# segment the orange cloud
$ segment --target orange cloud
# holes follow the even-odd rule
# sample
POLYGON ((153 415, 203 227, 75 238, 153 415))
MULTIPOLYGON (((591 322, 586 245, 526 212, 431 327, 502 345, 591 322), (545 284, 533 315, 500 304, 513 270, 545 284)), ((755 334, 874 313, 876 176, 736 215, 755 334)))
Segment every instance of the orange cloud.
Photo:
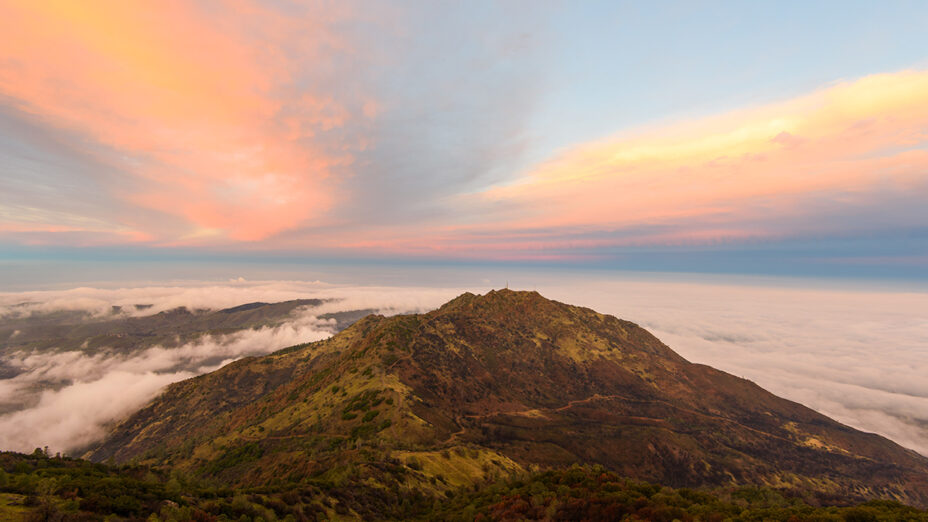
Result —
POLYGON ((95 246, 112 244, 115 240, 121 243, 146 243, 152 241, 153 237, 146 233, 125 227, 115 229, 68 225, 20 223, 11 222, 9 223, 0 223, 0 235, 19 238, 23 244, 32 245, 54 245, 61 234, 72 235, 76 233, 86 235, 79 244, 83 246, 95 246))
POLYGON ((0 95, 50 125, 82 135, 88 141, 115 151, 121 168, 140 180, 140 187, 116 195, 130 202, 187 219, 192 234, 211 229, 219 236, 240 240, 259 240, 318 216, 335 204, 333 168, 352 162, 350 152, 322 144, 314 136, 345 124, 356 113, 370 114, 375 102, 362 99, 356 111, 323 94, 316 95, 287 87, 304 71, 324 62, 328 50, 341 45, 325 27, 331 20, 350 15, 335 8, 324 17, 290 17, 245 0, 233 2, 230 9, 197 9, 191 2, 98 2, 13 0, 0 6, 0 95))
POLYGON ((321 228, 288 238, 287 246, 372 255, 481 259, 589 260, 621 253, 621 247, 651 245, 704 245, 801 236, 805 234, 854 234, 858 227, 894 227, 879 216, 893 210, 881 206, 881 193, 916 194, 928 184, 928 72, 909 71, 879 75, 839 84, 795 99, 687 122, 638 129, 573 148, 530 170, 523 178, 478 193, 449 198, 448 215, 423 223, 366 223, 360 227, 346 227, 335 235, 321 228), (848 219, 849 211, 876 204, 867 214, 848 219))
MULTIPOLYGON (((800 210, 797 198, 818 194, 843 194, 845 198, 863 197, 877 186, 904 190, 928 179, 928 71, 908 71, 866 77, 857 81, 841 83, 797 99, 689 122, 636 130, 571 149, 536 168, 512 184, 497 186, 478 195, 481 203, 518 208, 517 217, 493 224, 491 228, 573 228, 605 230, 656 224, 677 224, 680 228, 678 240, 736 237, 767 234, 766 230, 739 225, 760 217, 757 201, 764 200, 763 218, 790 215, 800 210), (694 230, 685 225, 696 218, 718 221, 708 229, 694 230)), ((653 237, 654 242, 674 241, 673 233, 653 237)))

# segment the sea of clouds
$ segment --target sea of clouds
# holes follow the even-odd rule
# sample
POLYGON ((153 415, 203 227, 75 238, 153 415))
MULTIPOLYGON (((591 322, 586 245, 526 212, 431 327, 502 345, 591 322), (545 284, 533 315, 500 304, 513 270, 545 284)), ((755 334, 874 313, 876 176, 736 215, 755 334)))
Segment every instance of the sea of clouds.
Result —
POLYGON ((112 318, 113 305, 121 307, 123 315, 143 316, 184 306, 190 309, 221 309, 252 302, 275 302, 307 298, 331 300, 317 306, 297 309, 284 324, 219 335, 208 335, 177 347, 154 346, 131 353, 104 350, 99 352, 66 351, 16 352, 2 356, 4 365, 18 370, 17 376, 0 380, 0 407, 14 410, 0 416, 0 449, 22 451, 48 446, 50 451, 68 452, 83 447, 101 438, 109 425, 139 409, 168 384, 211 371, 242 357, 266 354, 292 345, 324 339, 334 333, 335 322, 317 317, 332 312, 370 309, 385 315, 425 311, 435 308, 464 290, 456 289, 362 287, 334 286, 318 282, 274 281, 253 283, 236 279, 225 284, 195 283, 173 286, 149 286, 129 288, 77 288, 66 290, 8 293, 0 294, 0 319, 60 311, 84 311, 101 318, 112 318), (138 310, 135 304, 152 305, 138 310))
POLYGON ((546 292, 553 298, 575 302, 639 323, 689 361, 706 364, 751 380, 779 396, 794 400, 855 428, 884 435, 902 445, 928 456, 928 312, 928 293, 899 290, 816 288, 805 288, 769 280, 761 284, 734 284, 638 281, 600 281, 589 285, 551 286, 546 292))
MULTIPOLYGON (((881 434, 928 456, 928 293, 895 289, 809 287, 772 280, 732 283, 605 277, 554 277, 532 277, 532 285, 547 297, 616 315, 644 326, 684 357, 752 380, 776 394, 802 403, 858 429, 881 434)), ((0 381, 0 403, 18 402, 26 406, 0 416, 0 449, 27 451, 46 445, 53 451, 70 451, 98 440, 110 424, 144 405, 169 383, 209 371, 238 358, 266 353, 295 344, 332 336, 334 324, 317 316, 330 312, 370 309, 386 314, 429 311, 464 291, 485 292, 489 286, 446 287, 332 285, 320 282, 235 280, 224 283, 192 283, 124 288, 81 288, 0 294, 0 315, 82 309, 103 316, 116 304, 134 315, 155 313, 181 306, 196 309, 219 309, 256 301, 273 302, 302 298, 333 299, 319 307, 297 310, 285 324, 221 336, 209 336, 176 348, 153 347, 128 355, 105 352, 19 353, 6 356, 5 364, 19 368, 22 374, 0 381), (64 387, 42 389, 47 382, 66 382, 64 387), (134 310, 134 304, 152 304, 150 309, 134 310)))

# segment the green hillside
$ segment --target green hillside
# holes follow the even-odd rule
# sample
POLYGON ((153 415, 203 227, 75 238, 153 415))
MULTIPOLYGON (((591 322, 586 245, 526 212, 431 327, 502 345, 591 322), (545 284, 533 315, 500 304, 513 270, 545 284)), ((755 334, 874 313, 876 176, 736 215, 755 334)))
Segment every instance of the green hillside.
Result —
POLYGON ((701 365, 690 364, 638 325, 586 309, 549 301, 536 293, 502 290, 479 296, 464 294, 431 313, 390 317, 369 316, 326 341, 293 347, 264 357, 243 359, 212 373, 172 385, 149 405, 115 427, 105 441, 85 455, 93 460, 143 464, 231 488, 278 487, 315 481, 334 485, 362 483, 385 496, 397 491, 441 499, 467 488, 534 470, 598 464, 621 475, 674 487, 700 488, 756 486, 809 495, 830 503, 885 498, 917 505, 928 505, 928 460, 884 438, 849 428, 798 404, 774 396, 750 382, 701 365))

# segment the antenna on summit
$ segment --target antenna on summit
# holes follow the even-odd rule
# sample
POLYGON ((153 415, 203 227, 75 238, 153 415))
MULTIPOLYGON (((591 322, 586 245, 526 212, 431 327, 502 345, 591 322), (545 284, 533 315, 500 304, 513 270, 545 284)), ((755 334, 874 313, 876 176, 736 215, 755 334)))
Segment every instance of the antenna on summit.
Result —
POLYGON ((509 282, 507 279, 506 284, 506 288, 508 291, 509 287, 509 282))

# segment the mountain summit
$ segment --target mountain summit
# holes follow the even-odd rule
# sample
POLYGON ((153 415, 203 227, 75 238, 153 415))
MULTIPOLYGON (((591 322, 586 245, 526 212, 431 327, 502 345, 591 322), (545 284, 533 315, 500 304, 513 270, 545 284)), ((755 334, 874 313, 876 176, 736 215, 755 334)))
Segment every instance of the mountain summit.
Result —
POLYGON ((388 317, 369 315, 327 340, 286 349, 267 356, 240 360, 212 373, 175 384, 146 407, 118 425, 88 456, 95 460, 136 461, 173 467, 235 485, 256 485, 312 477, 358 477, 367 482, 394 481, 436 493, 531 468, 597 463, 631 477, 686 487, 754 484, 810 492, 830 501, 882 497, 928 506, 928 459, 879 436, 852 429, 799 404, 775 396, 751 382, 703 365, 688 362, 636 324, 590 310, 549 300, 534 292, 500 290, 481 295, 465 293, 430 313, 388 317))

